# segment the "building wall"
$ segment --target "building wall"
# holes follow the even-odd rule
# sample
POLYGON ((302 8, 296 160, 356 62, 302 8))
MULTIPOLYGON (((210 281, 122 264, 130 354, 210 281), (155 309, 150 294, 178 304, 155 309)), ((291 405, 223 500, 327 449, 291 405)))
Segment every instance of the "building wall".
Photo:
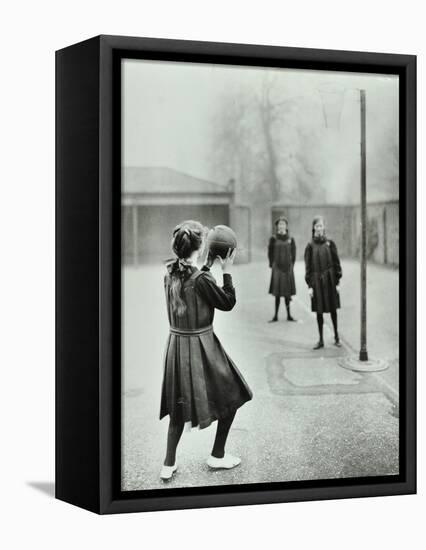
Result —
MULTIPOLYGON (((298 259, 302 258, 304 249, 311 236, 311 223, 315 215, 319 214, 325 217, 328 236, 336 242, 341 257, 358 257, 360 246, 360 206, 337 206, 333 205, 305 206, 293 206, 276 206, 272 208, 271 228, 275 227, 273 222, 281 215, 288 217, 290 230, 298 246, 298 259)), ((383 264, 399 266, 399 201, 387 201, 389 202, 372 203, 367 206, 367 216, 368 220, 367 233, 367 255, 369 260, 383 264)))
POLYGON ((230 225, 229 205, 223 204, 193 204, 189 205, 181 204, 168 204, 164 205, 122 205, 122 260, 123 264, 159 263, 173 255, 170 247, 172 230, 180 222, 187 219, 197 220, 209 227, 220 224, 230 225), (135 225, 135 215, 137 220, 135 225))
MULTIPOLYGON (((360 236, 360 206, 339 206, 331 205, 309 206, 269 206, 265 212, 233 204, 167 204, 165 205, 122 205, 122 261, 126 264, 135 264, 135 255, 138 263, 159 262, 171 256, 170 244, 171 232, 175 225, 185 219, 197 219, 209 227, 220 224, 230 225, 237 233, 238 245, 237 263, 243 263, 255 259, 266 258, 266 251, 269 238, 274 229, 274 222, 281 214, 289 219, 290 232, 297 243, 297 260, 302 260, 305 247, 311 237, 311 223, 314 216, 320 214, 326 218, 327 233, 336 243, 342 258, 347 257, 357 258, 359 254, 360 236), (135 208, 137 213, 137 230, 134 225, 135 208)), ((369 204, 367 208, 368 223, 367 238, 367 252, 369 260, 379 263, 395 266, 399 266, 399 201, 390 201, 369 204)))
POLYGON ((288 207, 273 207, 272 212, 272 230, 275 231, 274 221, 283 214, 289 221, 289 230, 297 245, 297 260, 303 259, 304 250, 311 237, 311 226, 313 218, 319 214, 324 216, 327 226, 327 235, 336 242, 339 252, 342 257, 350 257, 353 244, 353 234, 351 230, 351 224, 347 222, 351 217, 352 212, 351 207, 321 206, 292 206, 288 207))
MULTIPOLYGON (((369 259, 378 263, 399 266, 399 203, 395 201, 393 202, 385 202, 368 205, 367 212, 368 221, 367 232, 367 252, 369 259)), ((352 215, 353 222, 352 231, 354 237, 351 252, 352 257, 359 255, 360 231, 360 207, 354 207, 352 215)))
POLYGON ((230 212, 230 220, 229 225, 235 232, 237 236, 237 254, 235 260, 235 264, 251 262, 252 256, 252 213, 249 207, 240 205, 231 205, 230 212))

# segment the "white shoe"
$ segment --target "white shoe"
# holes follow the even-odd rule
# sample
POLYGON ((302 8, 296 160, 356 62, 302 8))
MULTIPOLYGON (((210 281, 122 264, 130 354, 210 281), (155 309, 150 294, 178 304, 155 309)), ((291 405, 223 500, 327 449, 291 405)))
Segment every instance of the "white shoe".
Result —
POLYGON ((176 462, 174 466, 169 466, 163 465, 160 473, 160 477, 162 480, 167 481, 171 479, 173 475, 177 470, 177 465, 176 462))
POLYGON ((215 469, 231 469, 237 466, 241 463, 241 459, 229 454, 225 454, 224 458, 217 458, 211 455, 207 460, 207 464, 210 468, 215 469))

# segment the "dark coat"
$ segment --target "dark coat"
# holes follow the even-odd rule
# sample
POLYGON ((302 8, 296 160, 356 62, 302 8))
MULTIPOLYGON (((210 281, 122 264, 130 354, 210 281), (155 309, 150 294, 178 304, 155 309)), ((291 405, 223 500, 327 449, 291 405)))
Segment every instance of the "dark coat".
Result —
POLYGON ((222 288, 218 286, 208 268, 201 270, 191 267, 183 284, 182 294, 187 307, 186 312, 180 317, 172 310, 170 296, 171 275, 167 274, 165 278, 165 289, 168 314, 171 330, 166 349, 160 411, 160 419, 167 415, 176 423, 191 422, 192 426, 208 427, 214 420, 224 418, 252 398, 252 393, 237 367, 226 353, 212 328, 215 308, 225 311, 230 311, 236 303, 235 291, 230 274, 223 274, 224 283, 222 288))
POLYGON ((319 313, 328 313, 336 311, 340 306, 340 296, 336 289, 342 276, 342 270, 336 245, 332 240, 324 238, 320 240, 314 239, 306 245, 305 254, 305 279, 308 286, 313 289, 313 296, 311 300, 311 305, 312 311, 319 313))
POLYGON ((268 246, 268 253, 269 265, 272 269, 269 293, 277 297, 283 296, 289 298, 296 294, 296 288, 294 274, 294 265, 296 257, 296 245, 293 238, 286 235, 278 234, 271 237, 268 246))

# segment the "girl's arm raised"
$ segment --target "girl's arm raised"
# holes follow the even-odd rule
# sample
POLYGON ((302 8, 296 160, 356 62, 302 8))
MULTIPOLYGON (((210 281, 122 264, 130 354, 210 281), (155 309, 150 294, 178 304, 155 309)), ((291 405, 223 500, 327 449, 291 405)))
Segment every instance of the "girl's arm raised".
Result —
POLYGON ((223 287, 218 286, 213 276, 207 268, 204 268, 204 272, 196 279, 196 287, 201 296, 212 306, 219 310, 226 311, 232 310, 236 302, 235 290, 232 283, 232 276, 228 273, 223 273, 223 287))

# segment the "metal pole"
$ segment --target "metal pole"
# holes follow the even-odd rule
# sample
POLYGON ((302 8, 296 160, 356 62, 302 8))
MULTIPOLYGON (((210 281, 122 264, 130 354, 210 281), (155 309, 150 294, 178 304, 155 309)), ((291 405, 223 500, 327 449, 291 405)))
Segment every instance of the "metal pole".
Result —
POLYGON ((388 252, 387 247, 388 249, 387 236, 387 207, 385 204, 383 211, 383 233, 384 253, 384 264, 388 264, 388 252))
POLYGON ((138 206, 139 205, 135 204, 132 206, 133 230, 133 258, 134 266, 137 267, 138 265, 138 206))
POLYGON ((360 262, 361 304, 361 343, 360 347, 359 358, 355 356, 348 356, 342 357, 339 361, 339 365, 345 368, 358 372, 363 372, 367 373, 371 372, 382 371, 389 367, 389 362, 382 359, 377 360, 373 359, 369 360, 367 349, 367 301, 366 297, 367 243, 367 208, 366 185, 366 94, 365 90, 359 90, 360 94, 360 174, 360 185, 361 189, 360 204, 361 230, 360 262))
POLYGON ((367 259, 367 214, 366 191, 366 97, 365 90, 360 90, 361 144, 361 344, 359 358, 360 361, 368 361, 366 324, 367 318, 366 275, 367 259))

